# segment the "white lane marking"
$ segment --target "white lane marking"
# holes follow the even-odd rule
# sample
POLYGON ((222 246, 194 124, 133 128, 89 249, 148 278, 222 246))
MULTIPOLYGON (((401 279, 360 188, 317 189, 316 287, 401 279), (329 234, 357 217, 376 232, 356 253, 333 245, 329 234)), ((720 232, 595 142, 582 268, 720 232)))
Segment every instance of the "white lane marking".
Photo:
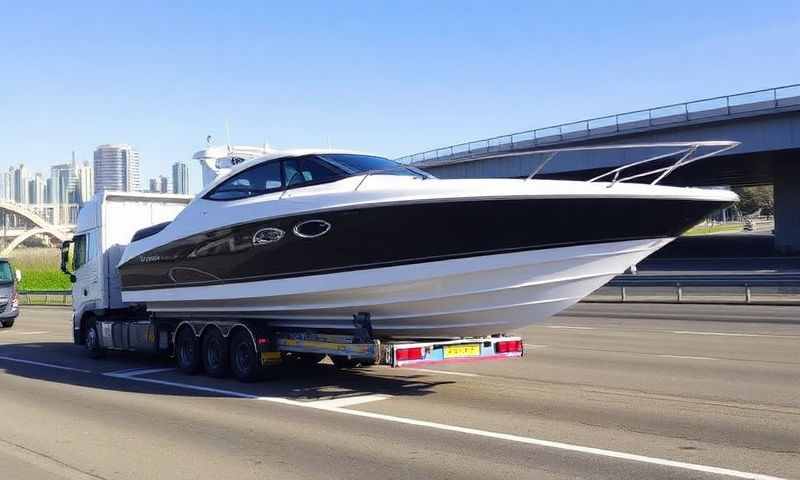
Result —
POLYGON ((662 354, 660 355, 656 355, 657 357, 666 358, 684 359, 701 360, 717 360, 717 359, 709 357, 699 356, 693 356, 673 355, 662 354))
POLYGON ((14 331, 16 332, 11 332, 13 333, 21 335, 33 335, 46 334, 50 332, 48 331, 14 331))
POLYGON ((131 369, 105 373, 104 375, 121 378, 128 378, 136 376, 169 371, 174 371, 174 368, 168 368, 146 369, 139 368, 137 369, 131 369))
MULTIPOLYGON (((556 449, 668 467, 745 479, 758 480, 786 480, 779 477, 718 467, 696 464, 609 450, 514 435, 407 418, 320 404, 316 402, 303 402, 280 397, 261 397, 240 392, 148 378, 125 376, 123 378, 130 381, 156 384, 209 393, 213 393, 231 397, 251 399, 355 416, 390 422, 422 427, 465 434, 556 449)), ((23 361, 23 363, 30 363, 53 368, 77 369, 39 362, 23 361)), ((20 361, 20 358, 0 357, 12 361, 20 361)))
POLYGON ((616 451, 576 445, 539 439, 432 422, 344 408, 335 406, 328 406, 320 402, 303 402, 280 397, 259 397, 245 393, 146 378, 131 377, 127 380, 134 381, 152 383, 205 392, 270 402, 373 419, 471 435, 544 447, 656 465, 752 480, 786 480, 778 477, 718 467, 683 462, 616 451))
POLYGON ((582 446, 533 438, 437 423, 364 411, 335 408, 315 407, 311 405, 306 405, 312 408, 379 420, 453 432, 550 448, 650 464, 700 472, 754 480, 786 480, 778 477, 718 467, 696 464, 603 449, 582 446))
POLYGON ((670 333, 677 334, 700 335, 723 336, 748 337, 757 337, 780 338, 797 338, 797 336, 783 335, 758 334, 742 333, 714 332, 700 331, 673 331, 670 333))
POLYGON ((480 377, 481 375, 471 373, 457 372, 440 370, 432 369, 418 368, 402 367, 403 370, 417 371, 422 372, 428 373, 450 375, 468 377, 480 377))
POLYGON ((524 347, 527 349, 536 349, 549 347, 549 345, 537 344, 524 344, 524 347))
POLYGON ((575 326, 553 325, 548 325, 550 326, 545 326, 545 328, 558 329, 566 329, 585 330, 593 330, 594 328, 595 327, 575 326))
POLYGON ((364 395, 349 397, 339 398, 324 400, 320 400, 309 402, 318 408, 323 407, 332 408, 340 408, 362 404, 392 398, 388 395, 373 394, 369 395, 364 395))
POLYGON ((69 371, 79 372, 84 373, 93 373, 89 370, 71 367, 54 364, 47 363, 4 356, 0 356, 0 360, 7 360, 7 361, 40 366, 62 370, 69 371))

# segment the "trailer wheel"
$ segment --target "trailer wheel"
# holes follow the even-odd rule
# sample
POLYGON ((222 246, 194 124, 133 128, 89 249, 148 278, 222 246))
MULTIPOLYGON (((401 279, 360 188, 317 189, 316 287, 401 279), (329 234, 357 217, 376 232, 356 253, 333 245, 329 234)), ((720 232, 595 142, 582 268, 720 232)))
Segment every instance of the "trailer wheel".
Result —
POLYGON ((230 344, 230 366, 234 377, 240 381, 247 382, 257 381, 261 377, 262 369, 258 353, 255 349, 252 336, 246 331, 242 329, 237 329, 232 336, 230 344))
POLYGON ((183 373, 190 374, 195 374, 200 371, 202 364, 200 356, 200 347, 199 342, 192 329, 188 327, 184 327, 178 333, 175 340, 175 351, 178 367, 183 373))
POLYGON ((102 357, 104 355, 104 351, 100 345, 99 337, 99 333, 96 322, 93 320, 88 322, 84 336, 84 346, 89 358, 97 359, 102 357))
POLYGON ((208 375, 219 378, 223 377, 228 373, 229 361, 229 350, 227 340, 218 329, 214 327, 203 335, 202 344, 202 355, 203 365, 208 375))

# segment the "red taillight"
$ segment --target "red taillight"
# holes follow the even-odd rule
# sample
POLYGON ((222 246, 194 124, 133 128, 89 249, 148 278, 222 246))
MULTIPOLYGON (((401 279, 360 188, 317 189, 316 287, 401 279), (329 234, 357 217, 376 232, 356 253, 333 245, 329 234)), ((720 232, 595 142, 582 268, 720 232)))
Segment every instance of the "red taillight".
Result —
POLYGON ((423 357, 423 348, 407 348, 403 349, 396 349, 396 361, 421 360, 423 357))
POLYGON ((496 353, 506 353, 521 352, 523 346, 521 340, 514 340, 512 341, 500 341, 495 343, 495 349, 496 353))
POLYGON ((257 340, 257 344, 260 345, 265 345, 269 343, 267 338, 258 338, 257 340))

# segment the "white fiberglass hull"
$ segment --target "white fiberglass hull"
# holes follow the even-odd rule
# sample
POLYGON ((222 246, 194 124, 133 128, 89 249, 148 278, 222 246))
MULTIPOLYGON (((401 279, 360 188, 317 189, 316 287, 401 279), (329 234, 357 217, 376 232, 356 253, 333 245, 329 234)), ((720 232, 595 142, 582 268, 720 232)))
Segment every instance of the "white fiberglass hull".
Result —
POLYGON ((459 337, 503 333, 544 320, 577 302, 629 267, 670 242, 672 237, 614 242, 526 251, 328 274, 210 286, 144 290, 123 292, 124 302, 147 303, 149 311, 171 316, 224 317, 247 317, 262 318, 277 327, 352 329, 353 314, 370 312, 374 334, 379 337, 459 337))

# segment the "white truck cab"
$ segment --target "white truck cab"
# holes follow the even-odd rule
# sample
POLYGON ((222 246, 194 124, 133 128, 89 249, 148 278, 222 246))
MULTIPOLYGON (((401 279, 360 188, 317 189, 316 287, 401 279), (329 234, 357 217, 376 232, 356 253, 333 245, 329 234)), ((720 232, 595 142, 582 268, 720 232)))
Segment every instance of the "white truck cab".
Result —
POLYGON ((101 314, 128 307, 122 302, 120 277, 117 265, 125 249, 135 232, 146 227, 173 220, 194 197, 183 195, 107 191, 98 193, 90 201, 85 203, 79 212, 74 237, 62 245, 62 270, 69 275, 73 284, 73 333, 77 341, 81 333, 82 321, 86 313, 101 314))

